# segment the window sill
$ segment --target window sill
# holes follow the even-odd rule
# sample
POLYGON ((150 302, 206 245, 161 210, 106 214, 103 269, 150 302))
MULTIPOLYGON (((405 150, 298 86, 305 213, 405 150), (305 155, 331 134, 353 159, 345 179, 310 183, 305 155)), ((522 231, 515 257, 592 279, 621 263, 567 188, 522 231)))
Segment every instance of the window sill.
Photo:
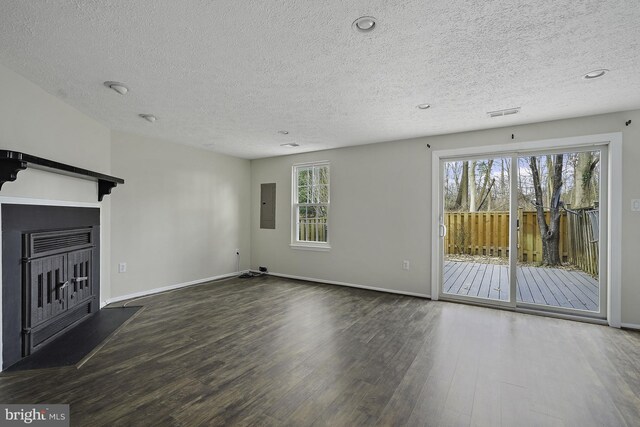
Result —
POLYGON ((330 251, 331 247, 330 245, 326 244, 318 244, 298 243, 291 243, 290 246, 293 249, 299 250, 320 251, 330 251))

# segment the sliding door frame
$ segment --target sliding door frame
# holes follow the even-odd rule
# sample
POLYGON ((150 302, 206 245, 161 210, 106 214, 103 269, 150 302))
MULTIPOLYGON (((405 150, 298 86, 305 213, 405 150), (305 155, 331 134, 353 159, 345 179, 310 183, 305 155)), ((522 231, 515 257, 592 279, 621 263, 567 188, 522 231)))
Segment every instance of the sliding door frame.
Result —
MULTIPOLYGON (((612 133, 504 144, 432 151, 432 216, 431 295, 433 300, 439 299, 442 290, 443 241, 440 237, 443 206, 442 187, 441 189, 442 161, 458 158, 489 157, 517 157, 524 154, 557 151, 583 150, 593 146, 596 150, 606 145, 608 159, 601 172, 607 176, 607 200, 602 200, 601 206, 607 209, 607 243, 601 246, 606 255, 606 272, 607 293, 606 316, 608 324, 613 327, 621 327, 621 284, 622 192, 622 133, 612 133)), ((512 249, 517 244, 515 237, 515 221, 510 221, 510 257, 517 252, 512 249)), ((554 315, 559 317, 576 318, 572 313, 564 314, 560 311, 549 311, 547 315, 554 315)), ((510 269, 511 288, 515 287, 515 269, 510 269)), ((511 185, 517 184, 517 174, 511 174, 511 185)), ((509 299, 516 300, 513 290, 509 299)), ((511 199, 511 205, 518 202, 511 199)), ((477 299, 468 302, 478 303, 477 299)), ((497 306, 504 305, 490 303, 497 306)))
MULTIPOLYGON (((526 152, 519 152, 514 161, 518 162, 522 157, 539 156, 550 156, 558 154, 569 154, 596 151, 600 152, 600 183, 598 203, 600 207, 599 218, 599 239, 598 246, 599 252, 598 267, 599 299, 597 312, 584 309, 570 308, 551 305, 545 305, 523 302, 518 302, 516 307, 531 311, 544 311, 550 313, 597 319, 605 319, 608 310, 607 299, 608 292, 603 292, 603 284, 609 289, 607 269, 608 252, 606 244, 608 240, 608 231, 605 226, 608 222, 608 195, 609 191, 608 180, 609 158, 608 154, 609 144, 593 144, 588 146, 568 147, 561 149, 556 148, 552 150, 538 150, 526 152)), ((517 274, 518 265, 515 259, 514 270, 517 274)))

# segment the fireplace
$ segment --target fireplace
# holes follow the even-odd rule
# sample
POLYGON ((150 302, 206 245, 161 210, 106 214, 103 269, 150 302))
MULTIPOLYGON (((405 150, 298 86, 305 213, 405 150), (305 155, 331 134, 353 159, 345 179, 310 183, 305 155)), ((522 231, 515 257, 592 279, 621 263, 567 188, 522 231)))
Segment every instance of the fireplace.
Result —
MULTIPOLYGON (((26 198, 24 204, 0 203, 2 240, 2 369, 7 368, 32 353, 99 310, 100 284, 100 208, 61 206, 31 204, 26 198)), ((38 169, 97 182, 97 201, 101 201, 119 184, 125 184, 123 179, 13 150, 0 149, 0 187, 17 179, 18 173, 29 168, 38 169)))
POLYGON ((53 339, 67 328, 83 320, 92 313, 92 305, 95 305, 92 271, 94 245, 92 241, 91 228, 23 233, 22 283, 23 305, 23 351, 22 355, 26 356, 53 339))
POLYGON ((3 367, 6 368, 38 350, 99 310, 100 280, 100 208, 7 204, 2 204, 2 265, 3 367))

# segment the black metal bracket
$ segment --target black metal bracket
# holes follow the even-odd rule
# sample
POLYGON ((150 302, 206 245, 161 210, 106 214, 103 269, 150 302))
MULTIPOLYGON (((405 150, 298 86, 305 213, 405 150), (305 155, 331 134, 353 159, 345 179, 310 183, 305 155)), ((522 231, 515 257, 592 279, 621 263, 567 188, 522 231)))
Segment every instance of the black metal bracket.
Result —
POLYGON ((98 201, 102 201, 104 196, 107 195, 111 194, 112 189, 116 187, 118 183, 114 181, 110 181, 102 179, 98 179, 98 201))
POLYGON ((120 184, 124 184, 124 180, 119 178, 80 168, 31 155, 14 151, 0 149, 0 190, 5 182, 17 180, 17 173, 30 167, 45 170, 55 173, 63 174, 85 179, 96 180, 98 183, 98 200, 102 201, 104 196, 110 194, 113 188, 120 184))

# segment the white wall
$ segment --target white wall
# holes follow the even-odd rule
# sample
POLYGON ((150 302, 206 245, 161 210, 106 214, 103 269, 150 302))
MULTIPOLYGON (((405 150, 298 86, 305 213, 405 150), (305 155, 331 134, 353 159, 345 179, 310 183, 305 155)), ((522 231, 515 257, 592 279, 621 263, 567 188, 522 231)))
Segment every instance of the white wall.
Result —
POLYGON ((640 325, 640 281, 640 264, 636 260, 636 254, 640 252, 640 214, 630 212, 630 200, 640 196, 640 110, 496 129, 392 142, 252 161, 252 178, 251 259, 252 267, 265 266, 272 272, 413 293, 430 294, 431 226, 431 150, 437 150, 614 132, 623 132, 623 161, 622 322, 640 325), (290 210, 291 166, 295 163, 329 159, 331 163, 331 252, 317 252, 297 250, 289 248, 291 221, 290 210), (260 183, 277 183, 276 230, 259 230, 259 211, 260 183), (402 259, 411 261, 411 271, 402 270, 402 259), (630 119, 633 123, 627 127, 624 122, 630 119))
MULTIPOLYGON (((19 151, 107 174, 110 172, 110 132, 108 128, 100 124, 12 71, 0 65, 0 148, 19 151)), ((46 197, 65 200, 97 202, 97 184, 92 181, 77 179, 39 171, 28 170, 19 173, 17 181, 3 185, 2 196, 46 197), (67 188, 74 183, 75 187, 67 188)))
MULTIPOLYGON (((110 129, 81 113, 14 72, 0 65, 0 148, 19 151, 110 175, 110 129)), ((72 202, 97 203, 97 182, 85 180, 32 169, 18 172, 17 181, 5 183, 2 187, 0 197, 10 196, 72 202)), ((102 245, 101 262, 105 265, 109 265, 110 243, 110 203, 108 195, 101 204, 102 224, 102 245)), ((102 269, 101 282, 103 296, 109 294, 109 269, 102 269)))
POLYGON ((125 185, 116 188, 111 196, 113 212, 112 243, 112 298, 231 273, 237 271, 235 249, 241 249, 240 270, 249 268, 250 222, 250 161, 222 155, 165 141, 113 131, 112 146, 112 173, 127 180, 125 185), (127 262, 127 273, 117 273, 118 262, 127 262))

